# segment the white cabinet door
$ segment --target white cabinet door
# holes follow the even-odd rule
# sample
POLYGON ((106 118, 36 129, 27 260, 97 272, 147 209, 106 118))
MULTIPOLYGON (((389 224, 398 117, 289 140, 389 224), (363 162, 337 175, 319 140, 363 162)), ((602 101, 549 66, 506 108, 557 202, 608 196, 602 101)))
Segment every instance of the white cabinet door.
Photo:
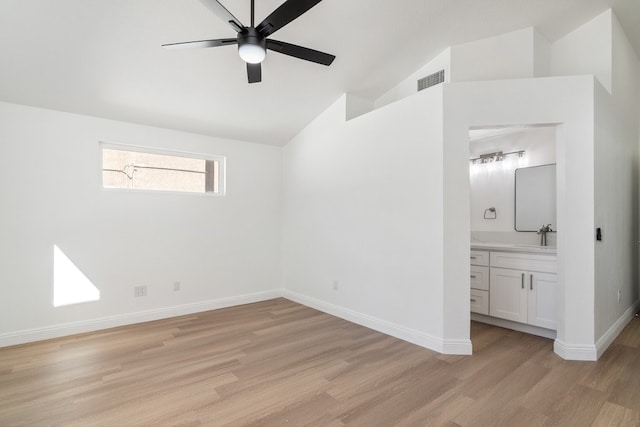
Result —
POLYGON ((557 317, 556 313, 557 309, 556 301, 557 299, 557 280, 555 274, 533 272, 529 272, 526 277, 528 294, 528 323, 532 325, 555 330, 557 317))
POLYGON ((490 268, 490 284, 489 299, 490 315, 496 317, 518 322, 527 323, 527 296, 528 288, 525 287, 525 280, 526 272, 517 270, 498 268, 490 268))

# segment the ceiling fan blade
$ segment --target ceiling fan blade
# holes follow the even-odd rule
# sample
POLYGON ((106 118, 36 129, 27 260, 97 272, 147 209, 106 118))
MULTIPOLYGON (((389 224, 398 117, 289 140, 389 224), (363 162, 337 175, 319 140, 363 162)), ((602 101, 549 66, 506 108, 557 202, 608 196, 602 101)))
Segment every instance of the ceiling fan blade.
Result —
POLYGON ((248 83, 254 83, 261 82, 261 64, 259 63, 255 64, 247 63, 247 67, 248 83))
POLYGON ((165 44, 161 46, 169 49, 179 49, 200 48, 204 48, 224 46, 237 44, 237 38, 229 38, 227 39, 216 39, 210 40, 192 41, 175 43, 165 44))
POLYGON ((332 63, 335 58, 335 56, 326 53, 292 44, 280 41, 269 39, 267 39, 266 43, 268 49, 287 55, 328 66, 332 63))
POLYGON ((216 0, 199 0, 204 5, 237 32, 243 32, 245 28, 238 19, 233 16, 223 5, 216 0))
POLYGON ((264 37, 267 37, 297 18, 306 12, 322 0, 287 0, 259 24, 256 28, 264 37))

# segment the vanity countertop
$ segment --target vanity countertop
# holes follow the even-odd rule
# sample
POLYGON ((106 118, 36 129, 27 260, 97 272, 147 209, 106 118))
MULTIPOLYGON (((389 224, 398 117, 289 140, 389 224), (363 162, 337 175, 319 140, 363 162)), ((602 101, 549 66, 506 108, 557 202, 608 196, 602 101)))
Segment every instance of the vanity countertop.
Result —
POLYGON ((470 242, 470 246, 472 250, 490 250, 495 251, 518 252, 530 253, 551 254, 555 255, 558 249, 554 246, 544 246, 527 244, 509 243, 474 242, 470 242))

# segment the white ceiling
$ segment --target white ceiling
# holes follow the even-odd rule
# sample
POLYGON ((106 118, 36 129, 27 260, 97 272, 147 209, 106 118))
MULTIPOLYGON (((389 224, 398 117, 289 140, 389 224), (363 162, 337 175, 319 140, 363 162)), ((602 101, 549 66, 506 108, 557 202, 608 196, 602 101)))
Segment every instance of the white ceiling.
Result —
MULTIPOLYGON (((0 100, 17 103, 260 143, 283 145, 344 92, 374 98, 395 85, 448 46, 535 25, 549 40, 555 40, 608 8, 613 8, 636 49, 640 53, 640 0, 324 0, 300 18, 274 34, 272 38, 335 54, 337 58, 330 68, 271 52, 263 64, 263 83, 247 85, 245 67, 233 46, 195 50, 165 50, 160 44, 203 39, 235 37, 235 33, 197 0, 0 0, 0 100)), ((222 0, 223 4, 247 26, 249 22, 249 0, 222 0)), ((258 0, 256 6, 256 21, 261 21, 284 0, 258 0)))

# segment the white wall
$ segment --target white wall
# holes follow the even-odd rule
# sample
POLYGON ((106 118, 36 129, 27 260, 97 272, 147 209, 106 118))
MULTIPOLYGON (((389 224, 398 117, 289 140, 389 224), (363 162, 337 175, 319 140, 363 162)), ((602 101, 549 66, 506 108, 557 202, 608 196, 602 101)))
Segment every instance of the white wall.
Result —
POLYGON ((367 113, 371 111, 375 108, 373 101, 366 98, 349 93, 345 94, 345 116, 347 121, 367 113))
POLYGON ((3 289, 0 301, 0 346, 64 334, 208 309, 277 295, 281 284, 281 148, 245 143, 4 103, 0 103, 0 137, 2 153, 0 157, 0 285, 3 289), (129 144, 223 156, 227 159, 227 195, 217 196, 101 190, 99 141, 129 144), (101 291, 100 301, 56 308, 52 307, 53 245, 58 246, 101 291), (148 285, 148 297, 133 299, 133 288, 137 285, 148 285), (172 292, 173 281, 181 281, 182 291, 172 292))
MULTIPOLYGON (((558 245, 559 321, 554 350, 564 358, 594 360, 606 346, 597 340, 600 315, 597 301, 596 264, 616 265, 596 256, 594 237, 596 207, 596 164, 605 165, 605 161, 595 159, 610 134, 597 129, 606 123, 604 91, 592 76, 513 79, 519 73, 545 73, 544 42, 537 48, 535 32, 524 33, 520 40, 532 40, 531 55, 523 54, 515 63, 513 76, 498 76, 504 80, 456 83, 454 71, 451 76, 452 83, 404 99, 344 124, 345 99, 328 110, 285 148, 285 186, 284 283, 293 297, 324 310, 433 348, 460 343, 458 349, 467 348, 469 329, 468 246, 470 230, 469 156, 468 129, 472 127, 557 124, 555 153, 558 172, 558 245), (414 195, 414 200, 398 199, 399 203, 388 203, 372 202, 389 183, 380 175, 392 135, 401 135, 393 155, 410 166, 391 170, 392 182, 414 195), (429 146, 425 164, 430 171, 427 188, 415 185, 425 179, 406 179, 406 174, 414 173, 414 160, 421 157, 412 142, 424 132, 433 136, 419 138, 429 146), (432 236, 428 250, 416 244, 421 230, 441 221, 443 234, 432 236), (425 279, 415 272, 416 252, 432 275, 426 290, 414 285, 425 279), (431 100, 436 91, 444 90, 442 128, 436 119, 437 106, 421 100, 431 100), (390 224, 402 222, 414 232, 389 234, 390 224), (425 210, 422 195, 430 195, 431 205, 425 210), (331 175, 315 163, 331 164, 331 175), (416 209, 392 210, 393 205, 412 206, 416 209), (416 117, 422 117, 424 127, 415 128, 416 117), (408 245, 416 245, 412 253, 401 252, 408 245), (393 281, 401 286, 389 286, 399 273, 404 280, 393 281), (440 146, 436 133, 442 130, 444 140, 440 146), (433 276, 441 262, 442 275, 433 276), (438 185, 442 186, 441 200, 438 196, 438 185), (392 179, 400 172, 402 179, 392 179), (397 252, 388 249, 399 245, 397 252), (331 289, 336 281, 339 290, 331 289)), ((549 70, 562 70, 564 59, 558 53, 569 43, 561 39, 550 57, 549 70)), ((611 209, 625 209, 617 195, 611 209)), ((608 27, 596 20, 599 31, 608 27)), ((567 36, 571 40, 580 29, 567 36)), ((638 157, 630 151, 632 162, 638 157)), ((452 51, 452 69, 456 64, 452 51)))
POLYGON ((285 295, 295 300, 438 351, 468 353, 470 349, 468 335, 469 307, 457 309, 468 330, 443 338, 443 228, 442 85, 422 91, 417 95, 392 104, 347 122, 344 118, 345 98, 341 98, 284 147, 284 234, 283 247, 285 295))
MULTIPOLYGON (((536 66, 534 45, 536 41, 536 30, 531 27, 501 35, 468 43, 452 46, 451 51, 451 82, 456 82, 526 78, 534 77, 535 66, 536 66)), ((538 63, 538 68, 543 67, 538 63)))
POLYGON ((444 133, 445 184, 445 215, 446 222, 445 237, 445 325, 460 329, 464 321, 448 315, 450 308, 461 302, 468 285, 469 195, 468 161, 469 157, 468 128, 473 127, 560 123, 556 150, 558 189, 558 237, 558 280, 560 284, 558 335, 555 346, 557 352, 568 358, 595 358, 594 331, 594 243, 593 239, 594 219, 593 215, 594 197, 593 145, 594 137, 594 79, 588 76, 476 82, 452 84, 445 88, 444 133))
MULTIPOLYGON (((638 305, 637 243, 638 239, 638 114, 640 98, 640 71, 637 54, 633 51, 612 12, 607 11, 552 45, 550 67, 552 74, 591 74, 597 78, 596 84, 577 78, 564 81, 557 79, 541 79, 536 81, 496 82, 496 86, 478 84, 467 86, 451 85, 445 92, 445 118, 445 171, 455 175, 454 166, 447 161, 448 157, 459 159, 463 152, 454 141, 461 138, 461 130, 452 124, 464 116, 463 126, 482 126, 533 123, 560 123, 557 149, 558 177, 558 255, 559 265, 558 278, 561 285, 558 337, 555 344, 556 351, 564 357, 579 359, 595 359, 602 353, 631 318, 638 305), (595 227, 603 227, 603 241, 595 243, 595 227), (617 302, 617 290, 621 290, 621 302, 617 302), (550 88, 560 83, 556 90, 550 88)), ((461 200, 455 200, 446 219, 456 223, 455 211, 465 207, 461 200)), ((445 242, 461 238, 456 231, 463 225, 452 226, 454 237, 445 232, 445 242)), ((445 283, 448 276, 445 264, 445 283)))
POLYGON ((546 77, 551 76, 550 70, 551 52, 551 43, 537 31, 534 31, 534 38, 533 42, 534 46, 534 77, 546 77))
POLYGON ((612 80, 611 95, 602 87, 596 92, 595 197, 595 213, 596 227, 602 227, 603 241, 596 242, 595 337, 600 343, 599 348, 606 348, 637 309, 638 297, 638 190, 638 115, 640 111, 640 61, 614 15, 608 13, 598 17, 597 21, 607 21, 600 26, 611 28, 610 34, 612 57, 612 80), (618 303, 618 290, 622 295, 618 303))
POLYGON ((551 60, 550 71, 552 76, 562 76, 587 74, 594 75, 601 84, 611 93, 612 87, 612 20, 613 12, 609 9, 564 37, 551 44, 551 60))
MULTIPOLYGON (((487 164, 470 164, 471 221, 472 237, 475 232, 494 232, 507 233, 515 239, 513 243, 526 243, 518 238, 527 237, 534 245, 539 238, 535 233, 519 233, 515 231, 514 222, 515 212, 515 170, 519 168, 536 166, 555 163, 555 127, 528 127, 516 132, 478 141, 470 141, 470 156, 477 159, 481 154, 499 151, 508 152, 525 150, 525 156, 521 158, 514 156, 509 156, 502 162, 487 164), (491 206, 496 208, 496 219, 484 219, 484 211, 491 206)), ((554 223, 552 229, 558 228, 554 223)))

